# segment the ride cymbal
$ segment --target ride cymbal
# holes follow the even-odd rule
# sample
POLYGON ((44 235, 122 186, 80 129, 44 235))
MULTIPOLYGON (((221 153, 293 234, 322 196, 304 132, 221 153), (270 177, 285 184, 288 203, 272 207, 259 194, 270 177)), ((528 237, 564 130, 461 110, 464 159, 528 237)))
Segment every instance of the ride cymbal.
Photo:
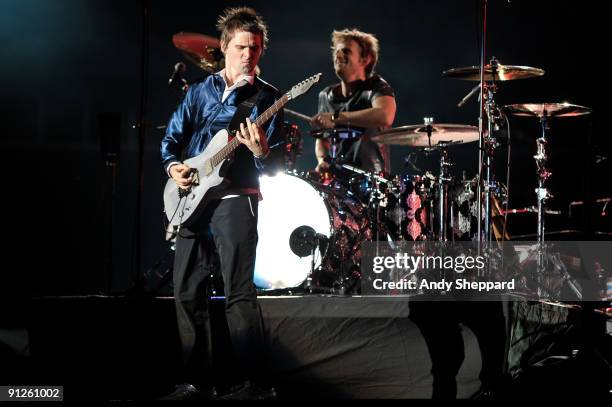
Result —
POLYGON ((524 104, 513 104, 504 106, 503 109, 511 114, 516 116, 545 117, 573 117, 585 115, 591 113, 591 109, 587 107, 568 103, 526 103, 524 104))
MULTIPOLYGON (((545 71, 541 69, 526 66, 506 65, 498 64, 494 67, 491 64, 485 65, 485 70, 484 81, 504 81, 537 77, 544 75, 545 71), (495 75, 492 73, 495 69, 495 75)), ((443 76, 455 79, 471 81, 480 81, 480 66, 472 66, 468 67, 453 68, 443 72, 443 76)))
POLYGON ((425 124, 403 126, 383 131, 377 135, 372 137, 371 140, 382 144, 397 145, 415 147, 431 147, 440 144, 458 144, 478 141, 479 137, 479 132, 476 126, 456 124, 447 124, 433 123, 429 125, 425 124), (428 135, 431 134, 431 140, 428 135))

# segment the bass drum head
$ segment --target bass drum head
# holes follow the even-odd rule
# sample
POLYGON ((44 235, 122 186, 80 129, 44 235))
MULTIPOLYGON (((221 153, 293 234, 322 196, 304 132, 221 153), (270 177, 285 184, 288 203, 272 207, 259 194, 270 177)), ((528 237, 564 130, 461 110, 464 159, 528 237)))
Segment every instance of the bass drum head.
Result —
MULTIPOLYGON (((306 181, 296 176, 282 173, 274 176, 260 176, 260 188, 263 198, 258 207, 258 241, 254 277, 254 282, 257 287, 265 290, 291 288, 296 287, 304 282, 311 270, 312 264, 312 256, 299 257, 291 250, 289 242, 292 232, 299 227, 308 226, 329 238, 331 234, 331 219, 328 207, 324 200, 316 189, 306 181)), ((317 247, 315 251, 315 269, 320 266, 322 255, 317 247)))

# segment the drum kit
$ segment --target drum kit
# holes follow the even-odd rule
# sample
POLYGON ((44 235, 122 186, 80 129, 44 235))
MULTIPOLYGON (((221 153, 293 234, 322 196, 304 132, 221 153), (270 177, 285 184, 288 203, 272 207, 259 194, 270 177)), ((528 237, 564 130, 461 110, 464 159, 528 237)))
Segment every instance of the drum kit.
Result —
MULTIPOLYGON (((255 271, 255 285, 262 290, 322 292, 343 294, 356 292, 360 278, 361 243, 368 241, 392 243, 398 241, 460 241, 491 242, 509 239, 505 226, 509 190, 506 185, 495 180, 492 168, 495 150, 500 144, 496 132, 510 116, 526 116, 539 120, 542 131, 536 141, 535 161, 537 166, 538 185, 535 189, 537 205, 537 236, 540 243, 544 243, 546 200, 551 196, 545 185, 551 174, 546 167, 550 120, 589 114, 592 109, 567 103, 525 103, 497 106, 494 99, 501 82, 540 77, 546 73, 541 69, 526 66, 502 65, 493 57, 482 73, 479 66, 455 68, 443 71, 444 78, 479 82, 457 106, 462 105, 481 88, 485 117, 481 122, 481 127, 463 124, 435 123, 432 118, 425 118, 423 123, 392 128, 371 136, 371 140, 381 145, 410 147, 423 154, 439 156, 438 174, 398 175, 366 172, 345 163, 331 151, 330 171, 296 173, 295 163, 303 148, 298 126, 286 123, 285 160, 287 171, 275 176, 262 176, 260 181, 263 198, 259 206, 259 235, 255 271), (450 153, 454 146, 472 143, 479 151, 479 175, 472 179, 455 179, 450 170, 453 165, 450 153)), ((211 74, 224 67, 218 40, 201 34, 179 33, 173 36, 174 45, 194 64, 211 74)), ((350 128, 325 134, 315 130, 310 134, 314 137, 329 137, 332 147, 343 139, 360 137, 361 133, 350 128)), ((311 119, 303 114, 285 109, 290 116, 306 120, 311 119)))

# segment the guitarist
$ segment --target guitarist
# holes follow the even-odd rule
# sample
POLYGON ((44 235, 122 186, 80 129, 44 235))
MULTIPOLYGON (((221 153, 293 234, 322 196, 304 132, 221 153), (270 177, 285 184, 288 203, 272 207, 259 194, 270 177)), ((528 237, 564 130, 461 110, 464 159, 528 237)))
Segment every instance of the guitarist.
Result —
POLYGON ((191 169, 180 161, 200 154, 219 130, 234 127, 242 145, 237 148, 224 176, 230 185, 209 204, 194 226, 179 228, 174 265, 174 293, 179 331, 182 344, 185 367, 184 381, 168 399, 189 399, 206 397, 211 394, 213 374, 211 348, 210 316, 207 301, 208 286, 213 265, 213 252, 218 252, 226 302, 225 311, 234 353, 245 376, 229 398, 262 398, 273 397, 274 392, 263 369, 264 342, 261 312, 257 300, 253 279, 257 239, 257 214, 259 190, 258 174, 267 166, 268 144, 281 136, 283 118, 280 112, 261 128, 254 124, 255 118, 273 104, 280 96, 277 90, 259 78, 255 71, 268 42, 267 27, 263 19, 252 8, 227 8, 219 18, 217 27, 221 33, 221 49, 225 57, 225 69, 192 86, 172 116, 161 144, 161 156, 164 169, 180 188, 188 188, 194 180, 191 169), (242 112, 243 118, 234 117, 242 112))
MULTIPOLYGON (((349 137, 340 141, 337 157, 342 157, 341 161, 369 172, 391 171, 387 148, 383 153, 377 144, 369 140, 369 136, 376 134, 379 130, 391 127, 396 113, 396 105, 393 89, 382 77, 374 72, 378 59, 379 46, 377 38, 371 34, 351 29, 332 32, 332 53, 334 68, 340 83, 329 86, 322 90, 319 95, 318 114, 313 117, 311 124, 316 129, 347 129, 356 130, 355 135, 362 134, 361 136, 349 137)), ((321 172, 329 169, 330 139, 316 139, 315 151, 318 164, 316 170, 321 172)))

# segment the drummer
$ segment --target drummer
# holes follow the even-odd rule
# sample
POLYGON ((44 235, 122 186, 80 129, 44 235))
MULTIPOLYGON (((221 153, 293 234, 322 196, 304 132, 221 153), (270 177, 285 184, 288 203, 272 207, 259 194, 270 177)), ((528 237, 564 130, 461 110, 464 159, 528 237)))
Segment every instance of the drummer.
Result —
POLYGON ((339 162, 348 164, 366 171, 379 173, 383 171, 390 173, 390 161, 389 146, 380 146, 368 138, 383 129, 391 127, 396 113, 396 105, 393 89, 381 76, 373 72, 378 60, 379 46, 377 38, 371 34, 351 29, 332 32, 332 53, 335 72, 341 82, 324 88, 319 95, 318 114, 313 117, 311 124, 314 129, 319 129, 315 151, 318 164, 316 170, 320 172, 326 171, 330 168, 331 138, 334 134, 337 141, 335 157, 340 158, 339 162))

